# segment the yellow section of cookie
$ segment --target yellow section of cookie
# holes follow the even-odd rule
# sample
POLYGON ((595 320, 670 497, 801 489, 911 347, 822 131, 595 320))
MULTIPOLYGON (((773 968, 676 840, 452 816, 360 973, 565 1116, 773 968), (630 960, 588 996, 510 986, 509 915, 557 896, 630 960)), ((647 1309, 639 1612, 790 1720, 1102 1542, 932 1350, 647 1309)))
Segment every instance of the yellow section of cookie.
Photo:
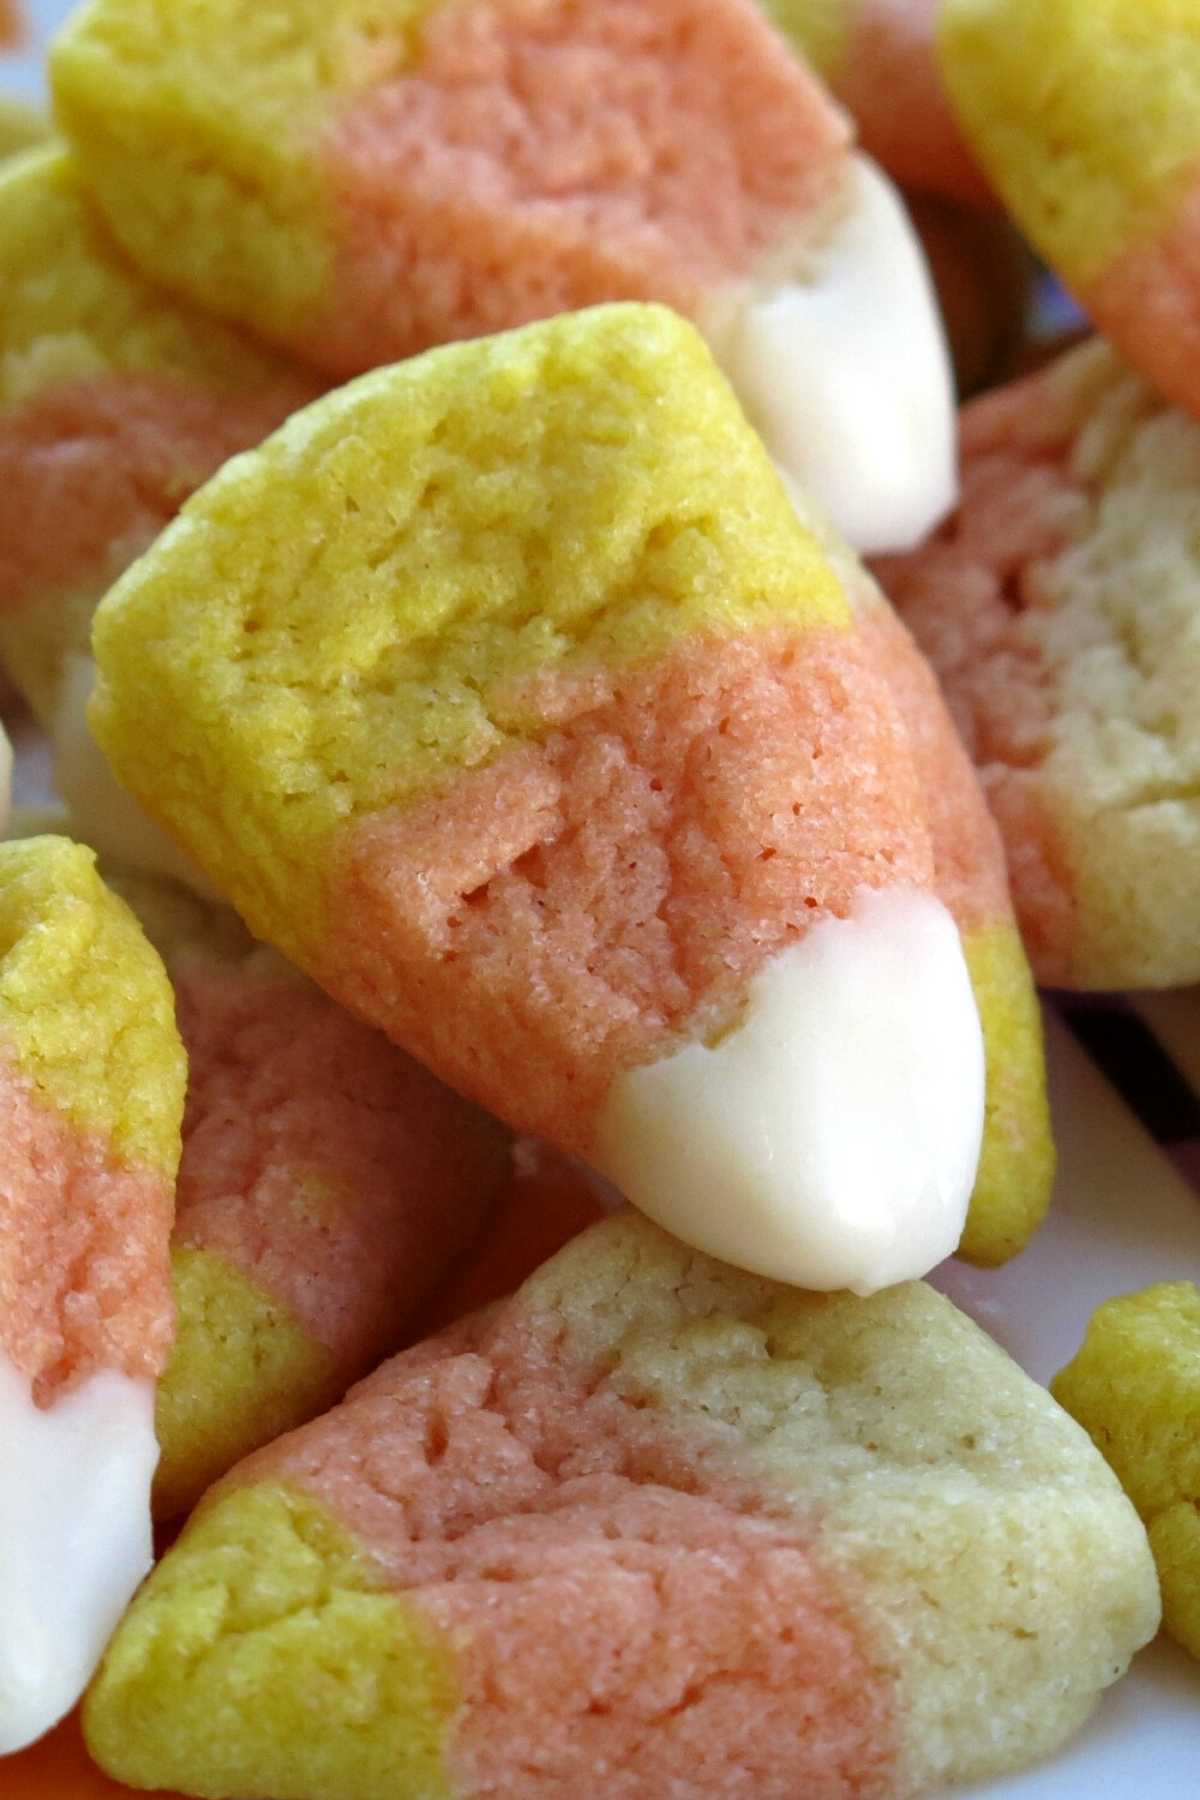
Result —
POLYGON ((380 1571, 357 1551, 350 1535, 313 1500, 275 1483, 223 1491, 207 1503, 141 1591, 120 1625, 85 1704, 84 1723, 89 1752, 107 1773, 133 1786, 198 1791, 189 1778, 193 1764, 205 1770, 205 1793, 264 1794, 262 1770, 269 1768, 272 1800, 336 1791, 350 1800, 378 1800, 384 1793, 451 1800, 442 1751, 456 1702, 448 1650, 401 1599, 384 1591, 380 1571))
POLYGON ((105 1134, 120 1159, 173 1177, 178 1166, 186 1065, 175 1022, 173 993, 162 966, 127 906, 102 885, 92 851, 54 836, 0 844, 0 1025, 22 1072, 51 1104, 81 1128, 105 1134))
POLYGON ((88 655, 92 614, 101 597, 186 497, 232 451, 257 440, 317 390, 309 376, 218 321, 177 302, 145 281, 115 244, 82 193, 74 160, 58 148, 28 155, 0 174, 0 483, 8 497, 1 524, 5 605, 0 612, 0 658, 42 723, 54 734, 68 655, 88 655))
POLYGON ((1012 924, 964 933, 963 946, 983 1030, 986 1064, 985 1122, 980 1161, 960 1253, 974 1263, 992 1267, 1003 1263, 1022 1249, 1043 1219, 1049 1203, 1056 1162, 1046 1087, 1041 1018, 1035 989, 1019 934, 1012 924))
POLYGON ((205 385, 236 393, 274 381, 295 380, 294 366, 258 347, 239 332, 178 303, 145 282, 114 245, 84 199, 74 158, 58 148, 25 157, 0 173, 0 259, 5 277, 0 293, 0 404, 12 406, 59 385, 118 372, 194 377, 205 385))
POLYGON ((1200 158, 1200 14, 1188 0, 943 0, 939 23, 939 49, 943 75, 974 147, 1019 223, 1069 283, 1085 283, 1102 272, 1115 258, 1156 233, 1194 178, 1200 158))
POLYGON ((1149 1539, 1158 1569, 1163 1598, 1163 1621, 1165 1629, 1193 1656, 1200 1659, 1200 1497, 1177 1502, 1156 1517, 1149 1526, 1149 1539))
POLYGON ((50 54, 57 117, 84 162, 88 180, 118 237, 144 270, 228 317, 253 319, 284 335, 321 302, 333 258, 317 156, 320 131, 336 104, 408 67, 421 20, 434 0, 290 0, 285 7, 252 0, 93 0, 73 14, 50 54))
POLYGON ((258 450, 228 464, 109 595, 96 617, 94 641, 100 679, 91 722, 117 773, 266 935, 290 952, 322 942, 322 887, 331 840, 365 813, 411 802, 443 781, 553 727, 541 707, 545 680, 595 682, 607 668, 654 659, 682 637, 799 625, 848 628, 847 600, 816 538, 801 526, 767 457, 695 329, 664 308, 622 305, 595 309, 490 339, 450 346, 362 378, 293 418, 258 450))
POLYGON ((1057 1400, 1083 1424, 1114 1469, 1148 1527, 1163 1590, 1164 1624, 1195 1655, 1200 1656, 1200 1289, 1188 1282, 1163 1283, 1104 1303, 1092 1317, 1081 1349, 1050 1385, 1057 1400))
POLYGON ((170 1519, 189 1509, 219 1476, 252 1450, 327 1409, 340 1397, 332 1353, 304 1331, 286 1307, 266 1294, 221 1256, 188 1247, 175 1247, 171 1258, 177 1317, 176 1342, 157 1391, 155 1420, 161 1455, 154 1486, 155 1516, 170 1519))

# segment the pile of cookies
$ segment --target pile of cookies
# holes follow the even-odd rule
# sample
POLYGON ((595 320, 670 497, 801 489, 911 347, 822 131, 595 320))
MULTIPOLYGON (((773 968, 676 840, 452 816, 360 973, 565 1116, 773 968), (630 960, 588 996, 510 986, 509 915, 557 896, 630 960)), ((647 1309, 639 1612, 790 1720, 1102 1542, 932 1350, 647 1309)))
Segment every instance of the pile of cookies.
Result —
POLYGON ((1161 1622, 1200 1654, 1200 1296, 1184 1282, 1113 1304, 1049 1396, 923 1278, 954 1251, 987 1269, 1017 1256, 1044 1219, 1055 1169, 1035 981, 1086 990, 1200 980, 1200 424, 1193 418, 1191 185, 1200 141, 1200 15, 1018 0, 86 0, 52 46, 53 135, 0 170, 0 662, 52 751, 58 809, 15 812, 0 851, 0 1078, 8 1103, 0 1246, 0 1775, 51 1799, 57 1778, 33 1745, 84 1697, 76 1778, 228 1800, 776 1800, 909 1795, 1014 1769, 1062 1745, 1161 1622), (1032 260, 1018 225, 1107 332, 1022 366, 1032 260))

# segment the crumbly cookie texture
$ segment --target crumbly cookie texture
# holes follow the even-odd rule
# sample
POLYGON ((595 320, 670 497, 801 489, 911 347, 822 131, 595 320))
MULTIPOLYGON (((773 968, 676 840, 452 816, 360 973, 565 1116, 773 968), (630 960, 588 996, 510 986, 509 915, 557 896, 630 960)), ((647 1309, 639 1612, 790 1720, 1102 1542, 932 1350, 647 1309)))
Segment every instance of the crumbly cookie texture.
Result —
POLYGON ((59 837, 37 837, 0 846, 0 1065, 8 1115, 0 1236, 0 1348, 31 1385, 34 1399, 43 1406, 99 1370, 115 1369, 138 1380, 160 1374, 174 1333, 167 1261, 180 1144, 185 1068, 167 976, 130 912, 99 880, 90 851, 59 837))
POLYGON ((1080 1430, 950 1303, 918 1284, 861 1300, 782 1289, 693 1253, 629 1212, 587 1231, 503 1304, 384 1366, 331 1415, 250 1459, 207 1499, 125 1619, 87 1704, 87 1739, 103 1767, 138 1784, 334 1800, 376 1792, 383 1769, 397 1793, 469 1796, 523 1788, 533 1797, 656 1791, 685 1757, 695 1795, 903 1794, 1015 1767, 1063 1742, 1158 1623, 1157 1587, 1143 1530, 1114 1477, 1080 1430))
POLYGON ((909 549, 953 503, 953 384, 926 267, 901 199, 868 157, 854 155, 848 117, 751 0, 615 0, 599 6, 547 5, 544 0, 304 0, 266 13, 250 0, 182 0, 163 31, 157 0, 93 0, 69 21, 52 57, 57 112, 99 206, 120 241, 151 278, 343 378, 433 348, 618 300, 667 304, 702 329, 776 459, 819 497, 858 548, 909 549))
POLYGON ((1200 870, 1200 571, 1195 542, 1195 492, 1200 473, 1200 426, 1186 413, 1167 405, 1098 338, 1068 353, 1045 371, 973 402, 962 414, 963 502, 955 517, 911 557, 881 559, 876 567, 885 588, 936 670, 1005 836, 1014 899, 1035 972, 1043 982, 1086 989, 1178 985, 1200 978, 1200 930, 1194 901, 1200 870))
POLYGON ((102 680, 92 720, 121 778, 178 837, 260 932, 469 1092, 512 1109, 511 1056, 523 1045, 524 1128, 579 1146, 615 1065, 678 1033, 687 1014, 735 1017, 745 971, 857 883, 929 878, 928 838, 896 709, 855 636, 845 596, 822 548, 802 524, 697 334, 661 308, 612 307, 440 351, 370 376, 322 402, 212 482, 100 610, 95 637, 102 680), (475 1005, 509 1018, 503 1045, 461 1010, 475 1005))
POLYGON ((103 1135, 114 1156, 173 1182, 177 1165, 185 1062, 174 1023, 173 997, 163 969, 130 910, 100 882, 92 851, 59 837, 38 837, 0 845, 0 951, 0 1003, 6 1047, 43 1102, 81 1132, 103 1135))
POLYGON ((342 376, 457 338, 474 336, 612 299, 660 300, 695 315, 717 290, 734 287, 826 197, 850 135, 843 113, 768 26, 753 0, 618 0, 585 9, 482 0, 451 6, 432 0, 301 0, 267 13, 249 0, 183 0, 164 33, 157 0, 93 0, 71 18, 50 59, 58 116, 116 233, 145 271, 215 312, 244 321, 342 376))
POLYGON ((1162 1587, 1164 1626, 1193 1656, 1200 1657, 1200 1292, 1193 1283, 1164 1283, 1105 1303, 1092 1317, 1081 1350, 1050 1384, 1055 1397, 1087 1430, 1120 1479, 1146 1524, 1162 1587))
POLYGON ((178 1333, 156 1397, 156 1426, 162 1452, 155 1483, 155 1513, 168 1519, 186 1510, 238 1459, 331 1406, 353 1382, 415 1334, 418 1316, 442 1277, 473 1241, 509 1168, 508 1136, 498 1126, 315 987, 278 954, 253 940, 230 908, 203 901, 177 884, 105 864, 108 879, 137 915, 167 966, 189 1067, 171 1263, 178 1333))
POLYGON ((34 1741, 68 1711, 84 1689, 125 1606, 151 1565, 150 1486, 157 1453, 153 1430, 154 1385, 169 1352, 174 1324, 168 1262, 185 1068, 165 971, 126 906, 101 883, 90 851, 59 837, 0 843, 0 1098, 5 1124, 0 1150, 0 1441, 0 1758, 34 1741))

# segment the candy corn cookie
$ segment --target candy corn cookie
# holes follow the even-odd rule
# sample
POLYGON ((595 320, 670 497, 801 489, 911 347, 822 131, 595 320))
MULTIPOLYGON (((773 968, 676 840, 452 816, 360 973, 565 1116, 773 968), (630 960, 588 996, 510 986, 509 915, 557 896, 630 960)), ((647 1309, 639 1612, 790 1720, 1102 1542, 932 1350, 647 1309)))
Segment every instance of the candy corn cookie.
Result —
POLYGON ((805 527, 696 332, 664 308, 606 307, 417 357, 329 396, 215 478, 99 608, 93 635, 100 677, 92 722, 123 783, 170 829, 258 933, 437 1072, 517 1127, 591 1160, 626 1193, 703 1247, 810 1285, 872 1287, 932 1265, 958 1241, 978 1155, 984 1086, 980 1029, 953 917, 936 895, 931 830, 906 726, 823 547, 805 527))
POLYGON ((84 205, 69 157, 54 150, 23 160, 0 177, 0 559, 0 660, 58 743, 59 785, 106 850, 181 877, 188 871, 111 779, 84 727, 82 710, 90 685, 88 635, 93 607, 111 582, 150 543, 186 497, 235 451, 256 442, 315 391, 315 384, 287 363, 147 286, 84 205))
POLYGON ((992 194, 954 114, 936 58, 935 36, 940 0, 761 0, 769 14, 853 113, 864 148, 902 185, 979 207, 994 204, 992 194))
POLYGON ((43 722, 51 722, 66 655, 87 652, 91 610, 109 585, 153 540, 183 500, 234 452, 258 441, 316 390, 309 379, 230 329, 174 302, 148 286, 108 237, 82 198, 71 158, 53 148, 0 174, 0 258, 6 275, 0 295, 0 655, 43 722))
POLYGON ((161 954, 172 982, 189 1071, 172 1261, 178 1320, 177 1342, 159 1390, 156 1420, 163 1455, 155 1486, 156 1512, 172 1517, 248 1451, 331 1406, 353 1382, 401 1344, 438 1281, 471 1243, 508 1169, 507 1134, 368 1027, 355 1020, 275 953, 253 942, 230 910, 205 904, 174 884, 120 872, 111 877, 161 954))
POLYGON ((184 1062, 165 973, 127 908, 101 884, 91 852, 60 838, 44 837, 0 846, 0 1060, 5 1113, 0 1191, 0 1753, 15 1751, 47 1730, 77 1700, 126 1602, 150 1566, 150 1484, 158 1452, 153 1429, 154 1385, 170 1349, 173 1326, 168 1257, 184 1083, 184 1062))
POLYGON ((1028 379, 973 401, 961 418, 964 496, 959 512, 921 551, 876 564, 887 591, 938 672, 1004 833, 1016 906, 1035 972, 1044 982, 1084 988, 1176 985, 1200 979, 1200 925, 1194 900, 1200 878, 1200 583, 1195 526, 1200 427, 1184 412, 1169 407, 1100 340, 1093 340, 1028 379))
POLYGON ((972 1324, 927 1286, 907 1284, 866 1301, 787 1290, 707 1260, 628 1211, 578 1238, 505 1304, 388 1363, 337 1410, 244 1463, 206 1500, 120 1626, 84 1711, 89 1747, 105 1769, 140 1786, 317 1800, 376 1794, 569 1800, 685 1791, 691 1799, 908 1794, 1017 1767, 1062 1743, 1158 1624, 1158 1591, 1144 1531, 1113 1475, 1082 1432, 972 1324))
POLYGON ((1200 411, 1200 14, 1173 0, 943 0, 938 25, 942 71, 976 152, 1017 221, 1104 333, 1173 403, 1200 411))
POLYGON ((157 0, 94 0, 73 16, 51 61, 59 117, 115 233, 147 274, 340 375, 603 300, 664 301, 702 326, 777 458, 816 495, 857 549, 910 548, 950 506, 955 486, 948 361, 919 248, 897 195, 872 163, 850 153, 848 120, 751 0, 336 0, 287 0, 266 10, 251 0, 179 0, 166 32, 157 0))
POLYGON ((1059 1402, 1083 1424, 1120 1479, 1147 1526, 1161 1582, 1165 1628, 1195 1656, 1200 1657, 1200 1293, 1192 1283, 1167 1283, 1108 1301, 1093 1316, 1079 1354, 1051 1383, 1059 1402))

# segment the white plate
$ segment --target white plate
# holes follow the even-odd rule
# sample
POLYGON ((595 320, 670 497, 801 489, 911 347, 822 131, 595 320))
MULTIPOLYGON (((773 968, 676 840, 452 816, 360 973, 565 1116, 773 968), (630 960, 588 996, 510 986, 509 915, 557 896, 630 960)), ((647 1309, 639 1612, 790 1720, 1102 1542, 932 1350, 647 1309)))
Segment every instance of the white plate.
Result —
MULTIPOLYGON (((1200 1279, 1200 1199, 1186 1186, 1062 1027, 1050 1019, 1051 1062, 1060 1169, 1051 1217, 1028 1251, 1005 1270, 985 1274, 951 1262, 935 1277, 939 1286, 1000 1340, 1034 1377, 1045 1382, 1076 1352, 1089 1314, 1104 1298, 1163 1279, 1200 1279)), ((974 1800, 1180 1800, 1200 1790, 1200 1668, 1161 1640, 1139 1658, 1131 1675, 1112 1691, 1085 1732, 1061 1757, 1019 1776, 968 1790, 974 1800)), ((0 58, 0 88, 40 99, 43 89, 37 53, 0 58)), ((65 0, 32 0, 27 9, 44 35, 71 10, 65 0)), ((1192 1065, 1200 1083, 1200 1011, 1192 1065)))

